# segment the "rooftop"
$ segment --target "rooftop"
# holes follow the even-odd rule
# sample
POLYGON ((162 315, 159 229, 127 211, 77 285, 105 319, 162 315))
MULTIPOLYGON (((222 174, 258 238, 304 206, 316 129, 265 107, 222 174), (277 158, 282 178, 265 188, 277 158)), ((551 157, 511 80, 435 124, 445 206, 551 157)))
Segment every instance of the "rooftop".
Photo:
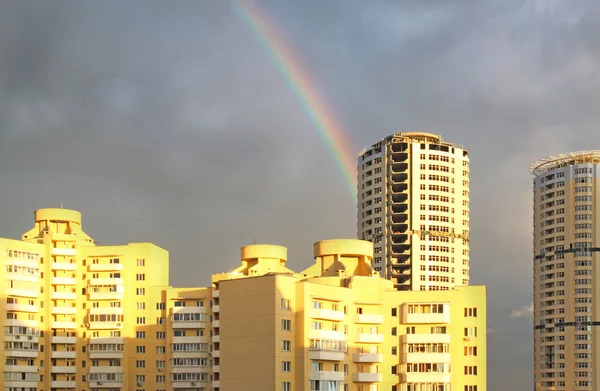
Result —
POLYGON ((547 157, 538 160, 532 163, 529 168, 530 173, 537 176, 554 169, 579 164, 596 164, 600 163, 600 150, 587 150, 583 151, 571 152, 547 157))

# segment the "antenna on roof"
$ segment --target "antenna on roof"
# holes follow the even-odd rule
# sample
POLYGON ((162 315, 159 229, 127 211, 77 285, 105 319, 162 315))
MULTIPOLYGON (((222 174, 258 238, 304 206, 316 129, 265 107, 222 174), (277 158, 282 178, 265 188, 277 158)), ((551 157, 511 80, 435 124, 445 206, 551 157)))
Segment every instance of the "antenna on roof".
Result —
POLYGON ((256 244, 256 238, 254 236, 253 240, 255 246, 256 244))
POLYGON ((63 203, 61 200, 60 207, 62 210, 63 208, 63 203))

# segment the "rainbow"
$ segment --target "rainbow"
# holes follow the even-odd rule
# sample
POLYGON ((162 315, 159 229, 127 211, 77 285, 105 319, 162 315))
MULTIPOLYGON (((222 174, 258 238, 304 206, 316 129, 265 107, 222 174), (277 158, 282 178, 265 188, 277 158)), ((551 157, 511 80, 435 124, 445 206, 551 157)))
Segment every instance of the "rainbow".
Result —
POLYGON ((299 60, 285 43, 275 27, 261 9, 250 0, 232 0, 233 7, 238 17, 249 27, 253 34, 273 63, 282 75, 313 124, 317 132, 331 153, 344 178, 349 191, 353 198, 356 199, 357 189, 356 159, 346 139, 345 133, 341 125, 336 119, 333 113, 312 83, 308 73, 299 60))

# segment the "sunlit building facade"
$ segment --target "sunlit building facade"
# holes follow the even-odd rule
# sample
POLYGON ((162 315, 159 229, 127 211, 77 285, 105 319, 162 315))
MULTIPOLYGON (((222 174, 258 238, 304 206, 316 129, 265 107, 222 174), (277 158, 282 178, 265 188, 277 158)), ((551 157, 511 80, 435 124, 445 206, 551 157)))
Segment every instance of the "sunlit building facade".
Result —
POLYGON ((600 151, 581 151, 541 159, 531 164, 530 171, 534 176, 534 334, 534 368, 535 390, 580 391, 598 390, 600 386, 598 375, 600 371, 600 346, 597 329, 600 325, 598 300, 598 283, 600 270, 597 266, 600 243, 599 219, 600 191, 598 180, 600 173, 600 151))
POLYGON ((447 291, 420 291, 402 292, 395 289, 392 282, 374 273, 371 267, 373 252, 372 243, 358 240, 327 240, 314 244, 315 264, 298 274, 286 267, 286 248, 277 246, 253 245, 242 248, 242 265, 231 272, 213 276, 214 319, 213 328, 218 341, 213 351, 216 385, 225 390, 314 391, 318 390, 337 391, 449 391, 454 390, 481 391, 486 389, 486 288, 480 286, 460 287, 447 291))
POLYGON ((169 286, 168 252, 151 244, 140 243, 117 246, 98 246, 82 230, 80 213, 63 209, 36 210, 34 228, 23 235, 22 240, 0 239, 0 251, 4 265, 0 273, 5 283, 0 289, 1 337, 5 353, 0 361, 1 387, 6 391, 110 391, 114 390, 165 391, 253 390, 274 391, 383 391, 486 391, 486 287, 457 287, 448 291, 397 291, 393 283, 372 270, 373 244, 358 240, 329 240, 314 244, 314 264, 299 274, 287 268, 287 248, 269 245, 252 245, 241 248, 241 265, 227 273, 213 275, 211 287, 174 288, 169 286))
POLYGON ((393 281, 397 290, 447 290, 453 287, 469 284, 469 203, 470 173, 468 152, 461 146, 443 141, 442 137, 429 133, 406 132, 394 134, 364 149, 358 159, 358 238, 374 243, 373 269, 393 281))

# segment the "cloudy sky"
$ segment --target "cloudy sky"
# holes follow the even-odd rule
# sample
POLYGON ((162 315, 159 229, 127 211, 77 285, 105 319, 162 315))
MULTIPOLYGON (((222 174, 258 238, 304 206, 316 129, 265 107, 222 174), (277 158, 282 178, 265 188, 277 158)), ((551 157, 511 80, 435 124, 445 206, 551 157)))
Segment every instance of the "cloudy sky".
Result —
MULTIPOLYGON (((286 83, 227 1, 2 2, 0 13, 0 237, 17 237, 31 227, 33 209, 63 205, 84 212, 84 229, 102 245, 149 240, 170 250, 172 285, 191 286, 208 283, 210 274, 237 266, 240 247, 254 240, 288 246, 291 266, 298 269, 311 264, 312 243, 320 239, 355 236, 355 203, 331 154, 286 83)), ((489 390, 531 390, 531 251, 532 179, 526 168, 537 158, 566 151, 599 148, 599 86, 600 6, 596 1, 437 0, 301 0, 258 2, 307 69, 315 86, 342 125, 351 154, 356 155, 362 147, 396 131, 431 131, 470 149, 472 162, 472 282, 489 286, 489 390)))

